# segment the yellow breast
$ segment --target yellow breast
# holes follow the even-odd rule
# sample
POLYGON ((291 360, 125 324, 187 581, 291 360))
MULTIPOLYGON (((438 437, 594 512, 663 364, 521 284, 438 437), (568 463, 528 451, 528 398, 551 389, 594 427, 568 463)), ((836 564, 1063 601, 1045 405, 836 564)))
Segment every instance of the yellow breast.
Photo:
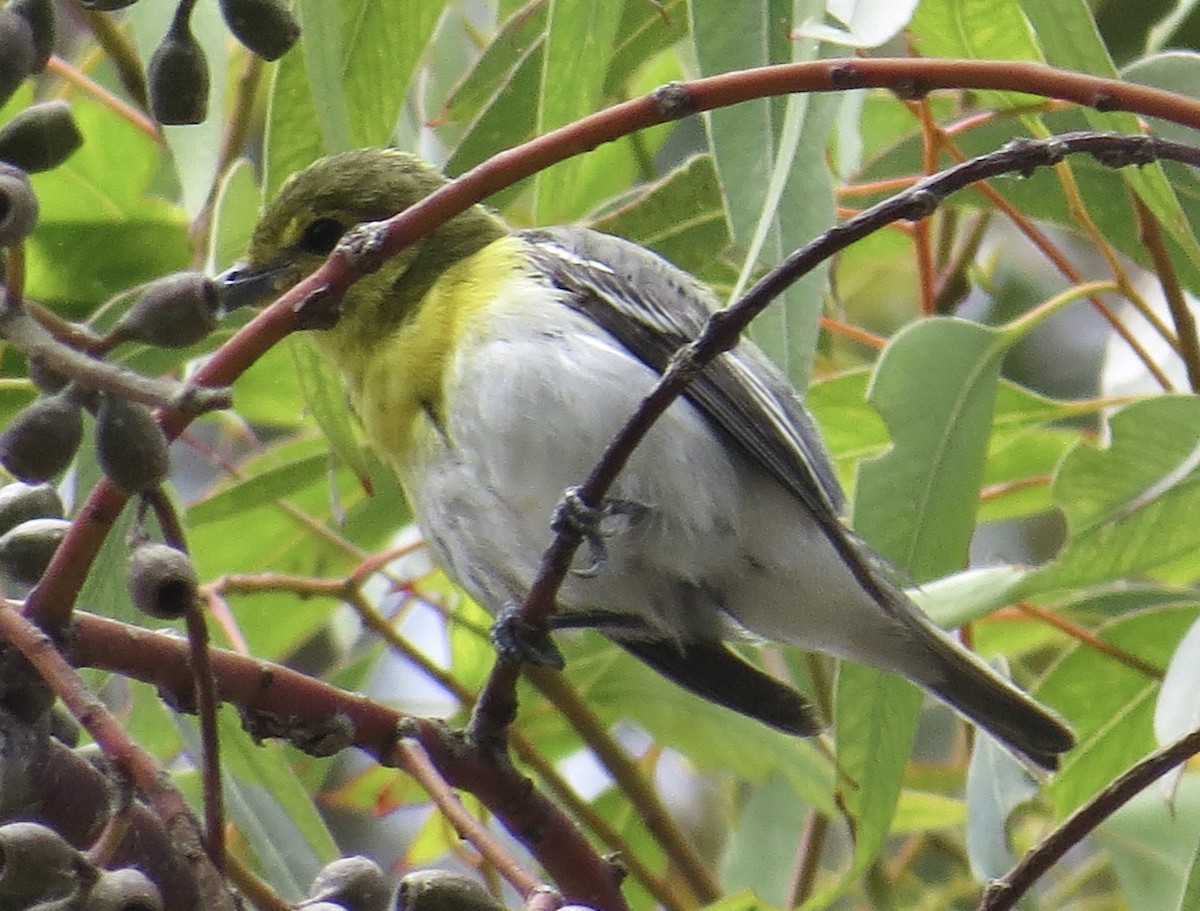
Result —
MULTIPOLYGON (((486 338, 491 314, 513 303, 507 289, 526 275, 521 239, 509 234, 447 268, 418 302, 404 301, 403 276, 390 283, 384 294, 395 295, 395 307, 411 309, 411 315, 378 339, 367 325, 347 326, 321 333, 320 344, 340 366, 352 403, 371 442, 402 475, 414 448, 422 444, 422 438, 437 427, 453 382, 453 365, 456 358, 470 358, 470 349, 486 338)), ((347 295, 347 318, 355 320, 354 286, 347 295)))

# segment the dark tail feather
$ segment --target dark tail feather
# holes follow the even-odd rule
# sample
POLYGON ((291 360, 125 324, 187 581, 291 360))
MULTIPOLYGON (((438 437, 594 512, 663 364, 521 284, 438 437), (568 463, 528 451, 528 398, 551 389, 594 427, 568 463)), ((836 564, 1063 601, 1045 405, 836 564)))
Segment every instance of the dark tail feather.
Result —
POLYGON ((1072 731, 1061 719, 972 656, 956 649, 937 650, 940 677, 925 684, 929 690, 1008 747, 1040 767, 1052 771, 1058 768, 1058 754, 1068 751, 1075 743, 1072 731))
POLYGON ((609 636, 614 642, 664 676, 697 695, 790 734, 810 737, 825 728, 813 706, 799 693, 745 661, 721 642, 697 642, 679 643, 667 640, 623 639, 609 636))

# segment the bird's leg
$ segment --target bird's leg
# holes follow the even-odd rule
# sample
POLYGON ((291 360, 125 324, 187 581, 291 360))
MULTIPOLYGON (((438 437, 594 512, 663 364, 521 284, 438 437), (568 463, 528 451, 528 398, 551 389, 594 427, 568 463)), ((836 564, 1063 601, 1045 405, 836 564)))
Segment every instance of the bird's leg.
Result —
POLYGON ((574 575, 589 578, 598 575, 607 565, 608 553, 604 538, 614 534, 601 528, 604 520, 615 517, 624 517, 630 524, 635 523, 649 511, 646 505, 630 500, 614 498, 605 499, 600 507, 589 506, 580 496, 578 487, 567 488, 550 521, 553 532, 573 534, 588 544, 589 562, 586 567, 572 571, 574 575))
MULTIPOLYGON (((603 521, 616 517, 625 518, 630 525, 641 519, 649 510, 644 504, 622 499, 606 499, 600 507, 593 507, 584 502, 576 488, 569 488, 553 514, 551 525, 553 531, 573 535, 586 542, 589 549, 589 564, 582 569, 573 571, 577 576, 592 577, 599 574, 607 564, 608 554, 605 539, 616 532, 602 528, 603 521)), ((501 659, 512 664, 527 664, 561 669, 565 663, 561 653, 554 644, 547 629, 531 624, 520 616, 517 605, 509 603, 500 610, 491 630, 491 637, 501 659)), ((561 625, 594 625, 589 623, 577 624, 567 622, 561 625)))
POLYGON ((520 616, 518 604, 508 603, 500 610, 490 632, 491 638, 501 660, 514 665, 527 664, 560 670, 566 665, 563 656, 553 642, 548 629, 532 624, 520 616))

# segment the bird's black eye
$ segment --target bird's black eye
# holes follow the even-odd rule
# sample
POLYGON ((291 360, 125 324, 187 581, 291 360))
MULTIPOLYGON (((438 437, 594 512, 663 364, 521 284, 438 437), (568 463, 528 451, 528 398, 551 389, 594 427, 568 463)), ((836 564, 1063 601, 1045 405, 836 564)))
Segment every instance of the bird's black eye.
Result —
POLYGON ((298 242, 299 248, 305 252, 322 255, 327 255, 332 251, 345 232, 345 227, 334 218, 324 217, 313 221, 305 228, 298 242))

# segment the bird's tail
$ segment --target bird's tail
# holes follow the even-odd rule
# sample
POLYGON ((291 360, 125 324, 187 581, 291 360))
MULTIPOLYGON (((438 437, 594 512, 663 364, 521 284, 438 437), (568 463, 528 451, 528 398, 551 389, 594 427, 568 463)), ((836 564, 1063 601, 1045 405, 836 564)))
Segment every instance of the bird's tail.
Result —
POLYGON ((964 649, 937 630, 930 646, 935 658, 931 675, 922 682, 935 695, 985 730, 1002 743, 1041 768, 1054 771, 1058 766, 1058 755, 1072 748, 1075 739, 1069 727, 1057 716, 964 649))
POLYGON ((935 624, 903 591, 895 568, 849 531, 835 543, 862 585, 888 617, 898 622, 908 646, 891 648, 886 655, 876 654, 865 656, 869 662, 901 674, 941 699, 1016 753, 1045 770, 1058 768, 1058 755, 1074 747, 1074 733, 1062 719, 1011 683, 935 624))

